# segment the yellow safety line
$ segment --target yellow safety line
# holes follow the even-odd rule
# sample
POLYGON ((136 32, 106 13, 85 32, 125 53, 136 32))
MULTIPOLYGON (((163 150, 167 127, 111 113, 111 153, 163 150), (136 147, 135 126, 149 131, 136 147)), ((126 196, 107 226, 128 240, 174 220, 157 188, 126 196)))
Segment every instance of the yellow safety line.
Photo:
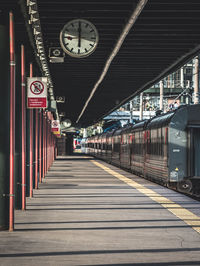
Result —
POLYGON ((116 177, 120 180, 126 183, 130 186, 136 189, 140 192, 152 199, 154 201, 158 203, 172 213, 177 217, 184 221, 188 225, 192 226, 193 229, 199 233, 200 233, 200 217, 194 214, 180 205, 164 197, 150 189, 149 189, 138 183, 114 171, 100 163, 91 160, 92 163, 101 168, 110 174, 116 177))

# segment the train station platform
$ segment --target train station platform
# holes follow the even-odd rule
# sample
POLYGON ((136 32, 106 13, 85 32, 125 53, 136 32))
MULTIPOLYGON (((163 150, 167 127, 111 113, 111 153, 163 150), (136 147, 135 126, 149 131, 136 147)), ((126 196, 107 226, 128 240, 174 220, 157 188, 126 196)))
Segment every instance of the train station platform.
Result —
POLYGON ((34 190, 34 197, 28 199, 26 211, 16 211, 15 220, 15 232, 0 231, 0 266, 15 265, 50 265, 54 266, 61 265, 182 265, 200 265, 200 203, 186 196, 153 183, 101 161, 82 155, 73 155, 75 156, 60 157, 54 162, 42 184, 38 190, 34 190))

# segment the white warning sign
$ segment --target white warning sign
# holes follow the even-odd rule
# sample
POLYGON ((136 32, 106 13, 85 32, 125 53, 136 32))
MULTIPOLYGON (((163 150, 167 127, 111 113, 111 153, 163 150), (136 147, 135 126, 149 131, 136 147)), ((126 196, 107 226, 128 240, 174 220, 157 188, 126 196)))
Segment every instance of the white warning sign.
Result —
POLYGON ((60 132, 60 121, 58 120, 52 120, 51 125, 51 131, 55 134, 59 134, 60 132))
POLYGON ((33 78, 28 78, 27 87, 27 107, 30 108, 47 108, 47 84, 44 80, 46 79, 42 77, 35 77, 33 78))

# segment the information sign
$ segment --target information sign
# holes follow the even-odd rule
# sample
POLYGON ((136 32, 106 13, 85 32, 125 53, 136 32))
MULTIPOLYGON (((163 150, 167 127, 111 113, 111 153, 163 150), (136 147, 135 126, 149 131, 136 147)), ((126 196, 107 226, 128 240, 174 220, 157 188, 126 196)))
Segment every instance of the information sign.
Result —
POLYGON ((42 77, 36 77, 32 78, 28 78, 27 87, 27 108, 47 108, 47 86, 46 79, 42 77))
POLYGON ((60 121, 58 120, 52 120, 51 125, 51 131, 55 134, 60 134, 60 121))

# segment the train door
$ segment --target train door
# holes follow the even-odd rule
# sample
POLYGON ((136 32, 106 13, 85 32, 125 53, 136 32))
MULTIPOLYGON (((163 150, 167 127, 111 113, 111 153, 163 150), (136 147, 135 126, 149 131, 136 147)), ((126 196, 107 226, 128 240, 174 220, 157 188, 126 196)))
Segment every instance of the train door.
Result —
POLYGON ((188 176, 194 177, 192 176, 200 177, 200 127, 191 126, 189 129, 188 140, 188 176))

